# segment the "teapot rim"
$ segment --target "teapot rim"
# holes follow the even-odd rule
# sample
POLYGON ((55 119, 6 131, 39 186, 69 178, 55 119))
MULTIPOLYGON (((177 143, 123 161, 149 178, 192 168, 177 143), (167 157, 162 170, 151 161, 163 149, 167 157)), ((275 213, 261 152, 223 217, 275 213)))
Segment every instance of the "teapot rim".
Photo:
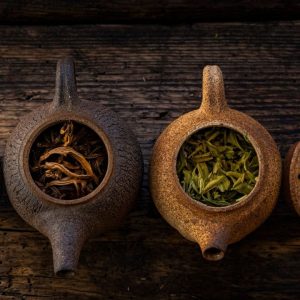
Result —
POLYGON ((23 168, 24 174, 28 184, 37 195, 38 199, 41 201, 45 200, 48 202, 61 205, 74 205, 81 204, 92 201, 99 193, 103 191, 108 184, 113 172, 115 161, 113 153, 113 149, 112 144, 109 138, 102 128, 93 121, 86 117, 73 111, 71 112, 61 112, 63 113, 56 112, 55 115, 52 114, 37 127, 31 132, 25 143, 25 145, 22 158, 23 162, 23 168), (44 192, 37 186, 32 177, 29 167, 29 157, 31 148, 37 137, 44 131, 48 128, 58 123, 65 121, 66 120, 71 120, 86 126, 92 130, 97 134, 104 144, 107 154, 108 161, 107 168, 106 172, 104 177, 97 187, 90 193, 82 197, 68 200, 60 199, 51 196, 44 192))
POLYGON ((184 137, 181 142, 177 146, 174 152, 172 171, 174 176, 177 176, 175 181, 176 187, 182 192, 182 197, 179 197, 179 201, 183 202, 189 206, 191 205, 197 209, 202 209, 206 211, 215 212, 226 212, 234 210, 239 208, 249 203, 255 196, 261 188, 261 183, 265 173, 265 165, 263 162, 262 154, 259 147, 256 142, 256 138, 242 126, 238 126, 237 124, 231 124, 229 121, 228 123, 220 120, 216 120, 205 123, 206 124, 201 123, 184 137), (251 191, 243 200, 227 206, 219 207, 210 206, 203 203, 194 199, 185 192, 180 184, 176 169, 177 161, 178 154, 184 142, 191 136, 198 131, 210 127, 222 127, 231 129, 241 134, 246 134, 257 155, 259 164, 259 170, 258 179, 251 191))

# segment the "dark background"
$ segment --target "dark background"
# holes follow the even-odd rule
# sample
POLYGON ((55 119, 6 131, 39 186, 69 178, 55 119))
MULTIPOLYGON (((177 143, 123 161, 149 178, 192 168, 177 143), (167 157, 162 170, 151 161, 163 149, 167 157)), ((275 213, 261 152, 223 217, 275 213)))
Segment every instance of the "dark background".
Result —
POLYGON ((201 101, 201 73, 205 64, 218 64, 223 71, 227 97, 230 106, 248 114, 263 124, 275 138, 283 158, 291 144, 300 139, 299 125, 300 117, 300 1, 132 1, 7 1, 0 4, 0 156, 3 156, 5 141, 21 116, 53 98, 56 60, 66 55, 73 55, 76 61, 79 96, 108 106, 118 113, 137 135, 144 155, 145 173, 141 196, 123 228, 88 241, 82 252, 76 277, 63 279, 53 275, 51 247, 47 239, 22 221, 10 205, 1 179, 0 196, 0 299, 171 299, 300 299, 300 220, 286 204, 282 195, 271 217, 258 229, 240 242, 229 247, 224 259, 219 262, 208 262, 203 260, 198 246, 185 240, 159 216, 149 195, 147 180, 149 156, 155 140, 166 126, 178 116, 198 107, 201 101))

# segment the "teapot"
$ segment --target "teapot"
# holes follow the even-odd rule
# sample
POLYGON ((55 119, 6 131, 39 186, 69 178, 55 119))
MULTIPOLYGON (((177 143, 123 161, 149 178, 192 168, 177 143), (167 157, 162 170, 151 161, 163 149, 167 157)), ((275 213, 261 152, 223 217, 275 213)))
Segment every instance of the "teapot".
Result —
POLYGON ((134 135, 116 113, 96 102, 80 99, 77 94, 73 58, 67 57, 58 61, 57 65, 55 94, 52 102, 43 105, 22 118, 8 139, 5 152, 4 163, 4 170, 5 182, 9 198, 14 208, 24 220, 39 231, 49 239, 52 247, 55 274, 67 276, 74 274, 77 266, 81 249, 85 241, 92 236, 114 229, 121 225, 125 217, 133 205, 138 195, 142 177, 142 158, 140 148, 134 135), (91 149, 91 156, 100 158, 95 164, 105 160, 103 175, 100 179, 96 177, 83 154, 70 147, 70 142, 72 138, 77 148, 91 149), (37 148, 47 141, 49 148, 47 154, 41 153, 40 159, 35 167, 39 167, 39 172, 44 173, 41 177, 47 185, 43 188, 33 172, 32 162, 34 151, 41 151, 37 148), (95 153, 94 144, 89 145, 87 140, 89 135, 94 137, 102 150, 100 154, 95 153), (74 129, 73 136, 64 136, 65 140, 59 144, 61 134, 71 130, 70 126, 74 129), (75 135, 82 129, 81 145, 74 141, 75 135), (52 135, 58 127, 58 137, 49 139, 49 129, 52 135), (45 157, 58 160, 45 162, 45 157), (65 158, 70 160, 63 165, 61 161, 65 158), (75 192, 73 196, 68 192, 74 188, 75 192), (56 176, 56 180, 46 181, 51 177, 56 176), (46 192, 51 186, 52 192, 46 192), (61 196, 69 193, 69 197, 61 196), (53 169, 43 170, 52 166, 53 169), (64 124, 69 124, 66 129, 64 124), (79 174, 74 173, 79 169, 79 174), (81 172, 81 165, 84 166, 81 172), (82 193, 83 188, 86 192, 82 193))
POLYGON ((261 225, 271 213, 276 203, 280 187, 281 173, 281 161, 279 152, 274 141, 265 128, 252 118, 242 112, 229 108, 225 96, 222 72, 218 66, 211 65, 204 67, 203 75, 202 102, 200 108, 184 114, 171 123, 161 134, 157 140, 153 149, 150 167, 150 188, 153 200, 158 210, 170 225, 179 231, 186 239, 198 243, 202 251, 203 257, 208 260, 219 260, 223 258, 228 245, 237 242, 261 225), (233 130, 247 137, 255 150, 258 159, 259 171, 257 181, 251 192, 240 201, 230 205, 222 207, 209 206, 191 197, 182 187, 178 177, 176 168, 179 152, 183 144, 195 133, 209 127, 218 127, 233 130))
POLYGON ((287 200, 290 205, 297 214, 300 215, 300 141, 291 146, 286 156, 284 164, 284 176, 283 180, 284 188, 284 192, 287 200))

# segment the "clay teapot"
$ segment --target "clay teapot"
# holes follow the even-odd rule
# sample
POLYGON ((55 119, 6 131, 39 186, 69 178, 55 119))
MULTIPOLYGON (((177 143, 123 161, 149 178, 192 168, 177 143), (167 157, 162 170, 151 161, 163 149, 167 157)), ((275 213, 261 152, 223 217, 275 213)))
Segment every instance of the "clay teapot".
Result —
POLYGON ((158 210, 168 223, 179 231, 186 239, 198 243, 202 251, 203 257, 208 260, 221 260, 228 245, 238 241, 257 228, 270 214, 275 205, 279 193, 281 174, 281 162, 279 152, 274 141, 268 132, 255 120, 243 113, 229 108, 225 98, 223 79, 221 71, 218 66, 206 66, 203 71, 203 86, 202 103, 200 108, 185 114, 174 121, 164 130, 155 143, 152 156, 150 170, 150 188, 153 199, 158 210), (192 135, 202 129, 211 127, 223 127, 231 129, 247 137, 257 154, 259 169, 257 181, 251 192, 239 202, 225 207, 214 207, 195 200, 186 193, 179 182, 176 169, 177 157, 183 143, 192 135))
MULTIPOLYGON (((73 274, 76 268, 83 243, 90 237, 116 228, 121 224, 137 197, 142 176, 142 160, 140 148, 133 134, 120 119, 117 114, 96 102, 81 100, 77 95, 73 59, 68 57, 59 61, 57 65, 55 97, 52 102, 44 105, 23 117, 12 133, 7 143, 4 161, 4 171, 7 190, 12 205, 23 219, 42 233, 51 241, 55 273, 61 275, 68 275, 73 274), (67 199, 55 197, 42 190, 33 178, 30 161, 35 141, 41 138, 48 129, 65 121, 73 122, 89 131, 100 140, 106 153, 106 167, 102 180, 93 190, 82 196, 67 199)), ((78 169, 79 162, 86 162, 81 154, 75 153, 72 149, 74 153, 72 160, 78 165, 72 169, 78 169)), ((79 174, 77 178, 89 178, 87 174, 79 174)), ((64 168, 63 171, 72 174, 76 171, 64 168)), ((83 144, 87 147, 86 136, 82 136, 83 144)), ((71 151, 68 147, 69 152, 64 154, 67 158, 71 151)), ((59 185, 52 190, 58 191, 59 185)), ((70 184, 64 190, 70 189, 70 184)), ((93 172, 87 167, 87 171, 93 172)))
POLYGON ((300 215, 300 141, 291 146, 287 154, 284 164, 284 190, 286 198, 288 202, 298 215, 300 215))

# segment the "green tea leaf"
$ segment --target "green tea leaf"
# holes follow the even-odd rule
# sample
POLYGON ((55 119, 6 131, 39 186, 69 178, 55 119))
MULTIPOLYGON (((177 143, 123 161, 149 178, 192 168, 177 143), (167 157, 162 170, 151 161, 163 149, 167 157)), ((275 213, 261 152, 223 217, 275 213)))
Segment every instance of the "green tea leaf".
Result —
POLYGON ((245 195, 249 194, 251 192, 252 188, 252 186, 244 182, 242 183, 241 183, 233 188, 235 190, 245 195))
POLYGON ((229 190, 231 184, 229 179, 224 176, 224 178, 220 184, 218 185, 218 189, 222 192, 224 192, 228 190, 229 190))
POLYGON ((218 184, 226 177, 223 175, 219 176, 216 177, 216 178, 209 181, 206 185, 203 190, 203 193, 207 192, 214 188, 218 186, 218 184))
POLYGON ((227 141, 229 143, 236 147, 238 147, 239 149, 243 149, 242 148, 238 142, 236 135, 236 133, 231 130, 230 129, 229 135, 227 141))
POLYGON ((190 196, 196 200, 212 206, 226 206, 240 201, 250 193, 257 181, 259 173, 259 165, 256 153, 248 138, 233 130, 228 128, 218 127, 211 127, 199 131, 192 135, 182 146, 178 154, 176 169, 181 184, 183 188, 190 196))

